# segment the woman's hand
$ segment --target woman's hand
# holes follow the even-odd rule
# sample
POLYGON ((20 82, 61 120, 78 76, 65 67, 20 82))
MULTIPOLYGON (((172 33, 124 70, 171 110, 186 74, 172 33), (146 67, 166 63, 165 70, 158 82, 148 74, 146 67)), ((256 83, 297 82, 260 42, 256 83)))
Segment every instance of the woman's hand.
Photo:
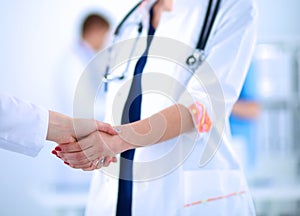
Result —
POLYGON ((99 162, 102 158, 105 158, 103 165, 104 167, 108 166, 112 162, 116 162, 115 155, 127 150, 132 147, 122 140, 119 135, 111 135, 100 131, 96 131, 76 142, 60 144, 55 148, 58 157, 65 161, 66 164, 73 168, 87 170, 91 170, 99 168, 102 166, 99 162))

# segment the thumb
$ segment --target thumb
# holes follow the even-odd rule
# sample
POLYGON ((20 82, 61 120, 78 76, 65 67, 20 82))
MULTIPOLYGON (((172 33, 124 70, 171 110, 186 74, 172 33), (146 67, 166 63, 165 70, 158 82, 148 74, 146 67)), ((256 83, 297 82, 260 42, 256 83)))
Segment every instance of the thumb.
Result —
POLYGON ((97 126, 97 130, 99 130, 99 131, 107 133, 111 135, 117 135, 118 133, 110 124, 102 122, 96 121, 97 126))

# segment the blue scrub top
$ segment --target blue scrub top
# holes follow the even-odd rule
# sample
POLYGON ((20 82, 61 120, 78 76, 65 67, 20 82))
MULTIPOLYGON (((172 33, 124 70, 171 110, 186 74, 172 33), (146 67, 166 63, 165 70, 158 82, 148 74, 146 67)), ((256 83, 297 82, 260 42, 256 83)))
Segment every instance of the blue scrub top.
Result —
MULTIPOLYGON (((257 146, 256 137, 256 120, 243 119, 233 115, 231 115, 229 121, 230 121, 230 125, 232 136, 237 136, 245 138, 247 161, 246 168, 253 168, 255 164, 255 159, 257 146)), ((240 95, 238 100, 251 101, 259 101, 259 96, 257 88, 257 78, 255 68, 253 64, 251 64, 240 95)))

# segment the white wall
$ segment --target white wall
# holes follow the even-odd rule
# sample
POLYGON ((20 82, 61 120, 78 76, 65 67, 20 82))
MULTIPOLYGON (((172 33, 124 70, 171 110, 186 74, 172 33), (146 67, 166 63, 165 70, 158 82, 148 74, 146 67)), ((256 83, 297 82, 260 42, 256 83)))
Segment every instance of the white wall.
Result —
POLYGON ((300 44, 300 24, 299 26, 300 15, 299 11, 300 7, 300 0, 255 0, 258 6, 259 15, 260 19, 259 22, 259 33, 258 38, 259 42, 278 42, 300 44))

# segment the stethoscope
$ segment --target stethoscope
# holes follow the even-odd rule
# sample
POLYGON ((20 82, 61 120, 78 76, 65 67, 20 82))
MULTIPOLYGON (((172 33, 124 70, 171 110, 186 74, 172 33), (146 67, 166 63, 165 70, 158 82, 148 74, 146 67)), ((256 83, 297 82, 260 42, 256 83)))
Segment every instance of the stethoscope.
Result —
MULTIPOLYGON (((186 63, 189 68, 194 71, 198 68, 205 59, 206 55, 205 52, 205 48, 211 31, 216 17, 220 6, 221 0, 210 0, 208 5, 206 14, 200 36, 196 47, 192 54, 186 59, 186 63)), ((108 62, 104 74, 103 81, 105 84, 105 88, 107 91, 107 83, 118 80, 123 80, 126 76, 126 74, 129 68, 130 62, 128 61, 124 71, 120 74, 116 75, 110 74, 110 65, 112 58, 113 45, 108 49, 108 62)), ((113 37, 113 43, 111 44, 115 44, 116 39, 120 34, 121 30, 127 26, 126 22, 128 19, 144 1, 141 1, 135 5, 126 15, 121 21, 114 32, 113 37)), ((137 29, 138 35, 135 40, 128 59, 131 59, 133 55, 135 48, 143 30, 143 24, 141 20, 133 24, 137 25, 137 29)))

